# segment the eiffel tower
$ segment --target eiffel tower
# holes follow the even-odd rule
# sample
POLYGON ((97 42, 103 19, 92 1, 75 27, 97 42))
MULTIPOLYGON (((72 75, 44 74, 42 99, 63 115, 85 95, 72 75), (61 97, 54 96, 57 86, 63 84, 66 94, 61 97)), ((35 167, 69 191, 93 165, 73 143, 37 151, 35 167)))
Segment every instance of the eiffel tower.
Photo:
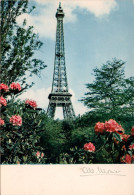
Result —
POLYGON ((47 111, 48 116, 49 116, 52 118, 54 118, 56 109, 56 107, 62 107, 63 109, 63 115, 64 119, 71 119, 75 118, 75 115, 71 99, 72 94, 69 93, 68 88, 67 76, 66 72, 65 57, 64 40, 64 36, 63 23, 64 13, 60 2, 59 4, 59 8, 58 8, 56 13, 57 23, 56 36, 55 53, 54 70, 53 77, 52 88, 51 92, 48 97, 49 101, 49 103, 47 111))

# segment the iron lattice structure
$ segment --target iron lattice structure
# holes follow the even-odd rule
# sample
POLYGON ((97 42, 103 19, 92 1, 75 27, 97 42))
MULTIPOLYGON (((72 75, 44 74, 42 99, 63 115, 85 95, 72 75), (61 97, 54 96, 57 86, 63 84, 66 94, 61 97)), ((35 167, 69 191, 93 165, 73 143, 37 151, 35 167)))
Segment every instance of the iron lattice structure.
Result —
POLYGON ((57 10, 56 15, 57 21, 56 38, 55 53, 54 70, 53 77, 52 88, 51 92, 48 97, 49 101, 49 103, 47 111, 48 116, 49 116, 52 118, 54 118, 56 109, 56 107, 62 107, 63 109, 63 113, 64 119, 71 119, 75 117, 75 114, 71 100, 71 98, 72 94, 69 93, 68 88, 67 75, 66 70, 65 57, 64 38, 64 34, 63 23, 64 13, 60 3, 59 2, 59 7, 57 10))

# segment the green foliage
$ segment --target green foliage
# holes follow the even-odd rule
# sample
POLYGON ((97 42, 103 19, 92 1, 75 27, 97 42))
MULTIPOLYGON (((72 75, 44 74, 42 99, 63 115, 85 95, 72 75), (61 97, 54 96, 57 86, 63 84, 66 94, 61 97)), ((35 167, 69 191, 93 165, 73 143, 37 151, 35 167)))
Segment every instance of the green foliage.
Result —
POLYGON ((121 61, 122 60, 113 59, 113 61, 109 61, 105 64, 99 69, 98 68, 94 69, 94 71, 95 79, 93 83, 86 84, 88 91, 85 95, 86 96, 82 100, 86 106, 93 110, 97 113, 103 114, 107 114, 111 116, 111 118, 115 118, 122 114, 123 113, 121 112, 126 113, 126 109, 132 109, 130 105, 130 101, 132 105, 133 103, 134 105, 134 96, 133 94, 134 90, 133 85, 134 87, 134 78, 125 79, 124 66, 125 62, 121 61))
POLYGON ((47 159, 46 163, 59 163, 59 156, 63 149, 63 147, 62 147, 64 139, 65 139, 63 134, 61 133, 62 129, 61 126, 61 122, 59 121, 54 121, 51 119, 47 119, 49 120, 45 121, 44 127, 44 131, 42 132, 40 142, 40 146, 44 148, 43 152, 44 152, 47 157, 47 159))
POLYGON ((26 79, 30 76, 35 75, 40 76, 41 70, 45 68, 44 62, 34 57, 35 51, 39 49, 42 45, 42 43, 39 39, 38 35, 34 33, 34 28, 31 26, 26 27, 26 20, 23 21, 23 25, 20 27, 17 22, 17 18, 25 13, 29 14, 34 8, 33 6, 29 11, 28 4, 28 0, 21 1, 22 0, 5 0, 0 2, 1 10, 1 63, 0 68, 1 78, 1 82, 9 86, 13 82, 19 82, 21 86, 21 90, 17 90, 1 91, 1 95, 8 99, 7 106, 1 106, 1 118, 5 121, 5 125, 1 127, 2 134, 1 135, 1 141, 2 163, 41 163, 45 162, 45 157, 39 156, 37 158, 37 151, 42 152, 43 148, 39 147, 40 135, 43 130, 45 118, 47 118, 45 113, 38 109, 34 109, 27 106, 22 102, 16 100, 16 96, 20 95, 24 90, 32 86, 33 83, 29 85, 26 83, 26 79), (22 125, 14 125, 9 122, 10 118, 15 115, 22 117, 22 125))
POLYGON ((18 100, 19 101, 14 101, 14 99, 11 99, 7 101, 7 106, 1 109, 2 110, 1 117, 5 122, 4 126, 1 126, 1 151, 2 155, 1 160, 3 164, 14 164, 19 163, 23 164, 32 163, 45 163, 45 157, 38 159, 36 155, 37 151, 43 152, 43 148, 38 144, 40 141, 40 135, 43 130, 45 120, 42 120, 48 117, 46 115, 42 110, 38 109, 34 110, 34 109, 29 107, 29 108, 22 102, 18 100), (10 121, 11 116, 15 116, 13 115, 19 115, 22 119, 22 125, 13 125, 10 121))
POLYGON ((2 82, 8 85, 9 85, 13 82, 19 82, 23 88, 23 90, 31 86, 31 85, 26 84, 26 80, 30 74, 31 77, 34 74, 40 76, 40 71, 45 68, 44 62, 40 60, 33 57, 36 50, 37 50, 42 46, 42 42, 39 39, 38 35, 33 32, 33 28, 32 26, 26 27, 26 20, 24 20, 23 25, 22 27, 19 26, 16 21, 17 17, 25 13, 30 13, 34 7, 30 10, 28 10, 28 0, 20 1, 22 0, 11 0, 13 1, 7 0, 3 0, 5 1, 1 1, 1 64, 0 68, 1 74, 1 78, 2 82))

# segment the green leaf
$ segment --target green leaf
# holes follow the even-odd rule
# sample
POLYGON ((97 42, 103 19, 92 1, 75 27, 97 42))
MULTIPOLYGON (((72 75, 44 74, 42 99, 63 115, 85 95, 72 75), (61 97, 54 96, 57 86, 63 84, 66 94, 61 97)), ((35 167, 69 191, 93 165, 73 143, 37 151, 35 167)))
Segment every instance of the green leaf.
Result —
POLYGON ((118 140, 116 141, 122 142, 122 140, 119 134, 117 133, 113 133, 113 136, 118 140))

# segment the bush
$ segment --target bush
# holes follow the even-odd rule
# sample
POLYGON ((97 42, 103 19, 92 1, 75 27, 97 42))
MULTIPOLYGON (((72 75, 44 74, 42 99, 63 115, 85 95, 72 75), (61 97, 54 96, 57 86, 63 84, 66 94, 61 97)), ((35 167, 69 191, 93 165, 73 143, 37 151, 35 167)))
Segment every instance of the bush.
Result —
POLYGON ((10 88, 3 84, 0 85, 1 91, 1 99, 0 101, 1 111, 0 122, 2 135, 1 133, 1 144, 0 151, 2 156, 1 157, 2 164, 13 163, 45 163, 45 157, 42 152, 43 148, 40 147, 38 143, 39 143, 40 139, 40 134, 43 130, 44 121, 40 119, 42 112, 40 109, 37 109, 37 105, 35 101, 29 100, 29 104, 26 102, 22 102, 19 100, 15 101, 15 96, 21 89, 20 85, 15 83, 12 84, 10 88), (41 156, 37 155, 38 153, 36 152, 40 152, 42 154, 41 156), (12 96, 9 100, 8 96, 10 95, 12 96))

